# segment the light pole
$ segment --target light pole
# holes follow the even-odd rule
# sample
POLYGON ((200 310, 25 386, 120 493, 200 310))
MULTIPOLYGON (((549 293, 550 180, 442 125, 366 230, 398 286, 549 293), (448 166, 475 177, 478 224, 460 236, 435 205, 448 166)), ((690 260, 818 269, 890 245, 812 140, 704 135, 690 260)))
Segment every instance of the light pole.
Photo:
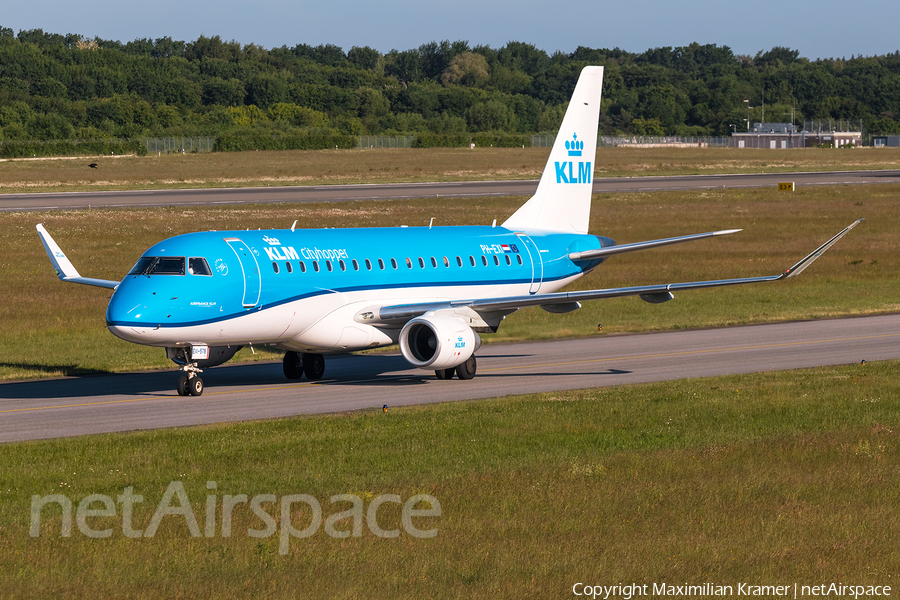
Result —
POLYGON ((744 103, 748 104, 747 105, 748 114, 747 121, 747 130, 749 133, 750 129, 750 124, 749 126, 750 120, 750 109, 752 108, 749 104, 749 100, 745 98, 744 103))

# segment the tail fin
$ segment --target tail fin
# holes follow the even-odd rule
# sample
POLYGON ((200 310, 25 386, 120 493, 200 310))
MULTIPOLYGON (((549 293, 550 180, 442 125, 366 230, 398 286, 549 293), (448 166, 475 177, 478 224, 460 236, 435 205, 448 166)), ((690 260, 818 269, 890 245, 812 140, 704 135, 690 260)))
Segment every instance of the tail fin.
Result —
POLYGON ((542 230, 584 234, 588 232, 593 176, 594 159, 596 151, 603 67, 589 66, 582 70, 535 195, 502 224, 506 228, 516 230, 542 230))

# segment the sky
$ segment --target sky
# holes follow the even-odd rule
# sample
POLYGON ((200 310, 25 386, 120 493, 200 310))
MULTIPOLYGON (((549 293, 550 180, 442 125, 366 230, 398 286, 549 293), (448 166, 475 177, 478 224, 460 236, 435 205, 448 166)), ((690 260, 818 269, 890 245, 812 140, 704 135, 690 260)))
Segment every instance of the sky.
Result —
POLYGON ((72 33, 126 42, 141 38, 169 37, 189 42, 203 35, 271 48, 283 46, 333 44, 348 52, 353 46, 368 46, 385 53, 392 49, 411 50, 431 41, 466 40, 470 46, 485 45, 498 49, 510 41, 527 42, 549 53, 574 51, 578 46, 622 49, 636 54, 651 48, 686 46, 693 42, 730 47, 735 54, 752 56, 777 46, 789 47, 809 59, 880 55, 900 50, 900 3, 896 0, 803 0, 760 0, 740 3, 733 0, 629 0, 614 2, 603 0, 456 0, 440 3, 423 0, 259 0, 252 2, 233 0, 159 0, 141 3, 104 0, 80 3, 69 0, 8 1, 0 14, 0 25, 15 31, 36 29, 63 34, 72 33))

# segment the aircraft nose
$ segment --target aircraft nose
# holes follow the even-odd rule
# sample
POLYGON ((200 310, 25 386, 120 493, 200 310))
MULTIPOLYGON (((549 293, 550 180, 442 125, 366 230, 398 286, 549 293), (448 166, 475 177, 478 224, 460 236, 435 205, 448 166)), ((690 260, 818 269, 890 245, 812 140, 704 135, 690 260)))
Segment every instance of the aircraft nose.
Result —
POLYGON ((146 305, 125 279, 115 291, 108 305, 106 313, 106 322, 108 330, 115 336, 125 340, 140 343, 141 334, 140 329, 146 326, 145 319, 146 305))

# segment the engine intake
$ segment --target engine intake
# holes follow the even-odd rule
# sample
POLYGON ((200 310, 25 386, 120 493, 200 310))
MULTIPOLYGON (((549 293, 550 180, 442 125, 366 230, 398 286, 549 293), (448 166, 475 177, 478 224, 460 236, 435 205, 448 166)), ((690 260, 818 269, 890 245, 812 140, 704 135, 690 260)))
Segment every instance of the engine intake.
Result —
POLYGON ((466 361, 480 348, 481 339, 464 321, 456 317, 437 315, 426 315, 410 320, 402 329, 399 338, 400 348, 404 358, 417 368, 438 370, 452 368, 466 361))

